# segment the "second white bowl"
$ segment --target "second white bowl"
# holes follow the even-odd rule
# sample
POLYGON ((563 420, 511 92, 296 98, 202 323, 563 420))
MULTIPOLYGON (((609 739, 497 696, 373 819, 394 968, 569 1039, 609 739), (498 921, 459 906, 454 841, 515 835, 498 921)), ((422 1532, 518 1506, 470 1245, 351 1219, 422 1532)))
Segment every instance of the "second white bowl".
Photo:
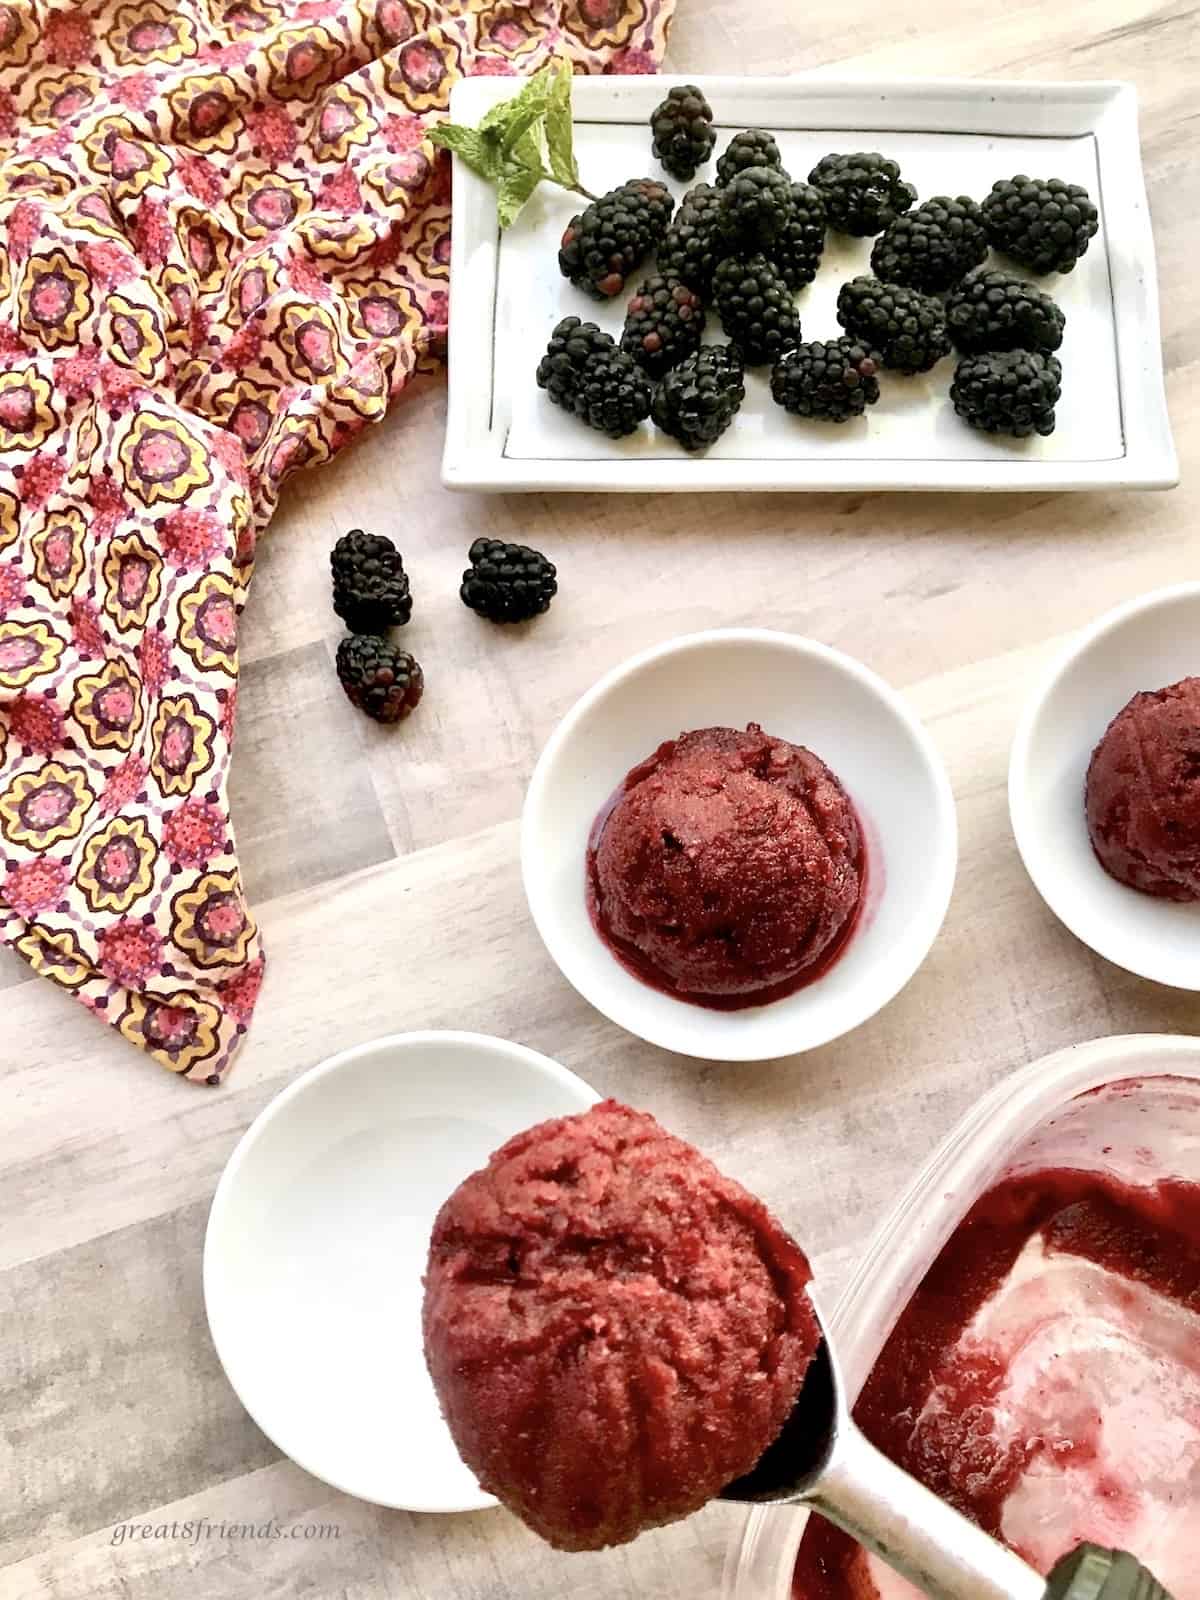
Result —
POLYGON ((940 930, 953 886, 957 857, 956 817, 949 782, 929 736, 898 694, 862 663, 810 639, 767 630, 739 629, 688 635, 649 650, 612 671, 580 699, 549 739, 530 781, 522 819, 521 858, 528 903, 539 932, 565 977, 604 1015, 649 1042, 687 1055, 718 1060, 765 1060, 816 1048, 862 1023, 895 996, 918 968, 940 930), (656 991, 633 976, 613 957, 592 926, 587 904, 586 856, 592 823, 628 771, 681 731, 719 725, 743 728, 753 720, 767 733, 813 749, 842 780, 862 818, 868 853, 868 901, 856 932, 836 964, 815 983, 768 1005, 730 1012, 710 1010, 656 991))

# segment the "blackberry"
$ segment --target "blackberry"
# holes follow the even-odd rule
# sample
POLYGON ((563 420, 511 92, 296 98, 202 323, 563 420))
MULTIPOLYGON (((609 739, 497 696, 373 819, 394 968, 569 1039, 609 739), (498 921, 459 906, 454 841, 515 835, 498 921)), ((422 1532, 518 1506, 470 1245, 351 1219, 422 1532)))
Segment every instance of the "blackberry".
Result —
POLYGON ((835 230, 858 238, 880 233, 913 205, 917 197, 916 188, 901 179, 899 164, 877 152, 827 155, 810 171, 809 181, 824 193, 828 225, 835 230))
POLYGON ((1018 349, 1053 351, 1062 345, 1066 316, 1054 300, 1024 280, 1002 270, 980 267, 969 273, 951 293, 946 303, 946 322, 954 344, 964 353, 1018 349))
POLYGON ((712 345, 702 348, 663 378, 654 394, 653 417, 658 427, 676 440, 689 452, 699 451, 714 443, 732 422, 745 397, 742 357, 735 345, 712 345))
POLYGON ((633 179, 592 203, 582 214, 572 219, 563 235, 558 257, 561 272, 577 287, 600 301, 622 293, 627 279, 662 240, 671 219, 674 203, 665 185, 657 179, 633 179))
POLYGON ((385 537, 354 529, 338 540, 331 554, 334 611, 354 633, 382 633, 391 627, 407 624, 412 612, 409 580, 404 571, 402 557, 392 542, 385 537))
POLYGON ((840 423, 863 414, 867 405, 875 404, 881 392, 876 374, 881 363, 881 355, 867 346, 849 338, 803 344, 785 353, 775 365, 770 379, 773 399, 792 415, 840 423))
POLYGON ((653 153, 672 176, 681 181, 691 181, 698 167, 710 160, 716 137, 712 125, 713 113, 703 93, 694 85, 676 85, 669 90, 667 97, 652 113, 650 123, 653 135, 653 153))
POLYGON ((1005 433, 1021 439, 1032 434, 1049 435, 1055 428, 1055 405, 1060 395, 1061 365, 1055 356, 1036 351, 1014 350, 965 356, 959 361, 950 393, 957 414, 971 426, 989 433, 1005 433))
POLYGON ((792 201, 790 180, 778 167, 760 166, 745 169, 733 176, 722 191, 721 227, 732 253, 747 255, 770 248, 779 237, 790 215, 792 201))
POLYGON ((871 269, 883 281, 905 285, 931 294, 950 287, 987 256, 988 242, 979 206, 968 197, 951 198, 939 195, 891 223, 872 248, 871 269))
POLYGON ((837 319, 846 331, 881 352, 884 367, 910 375, 927 371, 951 350, 944 309, 940 300, 898 285, 883 283, 869 276, 860 276, 842 285, 837 302, 837 319))
POLYGON ((731 257, 720 264, 714 277, 714 293, 717 307, 726 334, 738 347, 746 364, 753 366, 775 361, 785 350, 798 343, 800 338, 800 321, 786 283, 778 271, 764 255, 756 255, 745 264, 731 257))
POLYGON ((737 133, 717 162, 718 183, 725 186, 740 172, 750 167, 767 166, 782 169, 782 159, 777 143, 770 133, 760 129, 752 129, 737 133))
POLYGON ((657 267, 662 274, 679 279, 702 296, 709 296, 716 266, 724 258, 726 247, 720 228, 721 206, 721 190, 700 183, 685 194, 657 254, 657 267))
POLYGON ((706 320, 702 302, 697 293, 678 280, 657 275, 646 280, 630 302, 620 346, 651 376, 658 378, 689 356, 699 347, 706 320))
POLYGON ((370 635, 353 634, 343 639, 338 647, 336 662, 338 676, 347 695, 353 704, 374 720, 383 723, 395 723, 407 717, 415 708, 422 697, 424 682, 422 668, 411 655, 388 640, 370 635))
POLYGON ((792 183, 790 190, 791 204, 789 214, 776 240, 768 253, 789 288, 795 292, 808 285, 816 275, 825 246, 826 226, 825 204, 820 190, 808 184, 792 183))
POLYGON ((592 323, 583 323, 575 316, 563 319, 555 328, 537 371, 537 382, 553 402, 614 439, 632 433, 649 414, 652 397, 651 384, 629 355, 618 349, 612 337, 592 323))
POLYGON ((1099 225, 1099 214, 1085 187, 1057 179, 1041 180, 1019 175, 1009 180, 997 180, 983 203, 983 218, 992 246, 1038 273, 1070 272, 1086 250, 1099 225))
POLYGON ((544 555, 530 547, 480 537, 474 541, 468 553, 470 567, 464 572, 460 593, 463 603, 487 620, 500 623, 522 622, 546 611, 557 591, 556 568, 544 555))

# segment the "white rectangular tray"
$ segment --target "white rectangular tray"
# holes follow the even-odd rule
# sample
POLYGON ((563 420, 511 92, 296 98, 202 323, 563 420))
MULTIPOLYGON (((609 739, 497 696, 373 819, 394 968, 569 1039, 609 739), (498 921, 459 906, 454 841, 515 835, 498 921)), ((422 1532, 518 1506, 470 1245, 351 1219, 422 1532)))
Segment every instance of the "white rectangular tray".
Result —
MULTIPOLYGON (((717 155, 738 128, 758 126, 776 134, 786 168, 800 181, 828 150, 881 149, 896 159, 923 199, 938 193, 985 195, 994 179, 1023 173, 1084 183, 1100 208, 1101 228, 1074 272, 1037 281, 1061 302, 1067 318, 1057 430, 1048 438, 1016 441, 983 435, 955 418, 949 397, 953 357, 922 378, 884 373, 882 399, 862 418, 840 426, 793 420, 770 400, 767 367, 748 372, 746 403, 732 427, 704 456, 690 458, 648 422, 628 440, 610 441, 552 405, 535 383, 535 367, 556 322, 573 313, 619 336, 629 293, 598 305, 562 278, 555 259, 562 230, 584 202, 544 184, 510 231, 498 231, 494 190, 456 160, 454 174, 449 403, 443 478, 448 487, 471 490, 921 490, 1036 491, 1173 486, 1179 473, 1164 396, 1154 249, 1140 158, 1135 90, 1121 83, 1038 84, 956 80, 844 81, 816 77, 700 79, 718 121, 717 155)), ((675 78, 577 77, 574 84, 577 153, 584 183, 597 194, 639 175, 665 176, 651 154, 648 116, 675 78)), ((868 269, 871 242, 831 234, 817 280, 797 299, 805 339, 839 335, 834 309, 840 283, 868 269)), ((511 80, 480 77, 455 85, 452 120, 473 123, 515 88, 511 80)), ((706 339, 722 337, 712 312, 706 339)), ((713 181, 712 163, 694 181, 713 181)), ((690 185, 669 182, 677 198, 690 185)))

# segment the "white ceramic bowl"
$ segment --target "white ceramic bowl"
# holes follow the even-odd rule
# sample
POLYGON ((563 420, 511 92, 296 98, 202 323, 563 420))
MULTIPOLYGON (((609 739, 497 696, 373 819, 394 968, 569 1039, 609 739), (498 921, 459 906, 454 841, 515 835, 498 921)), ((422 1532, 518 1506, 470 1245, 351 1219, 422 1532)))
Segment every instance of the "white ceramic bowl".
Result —
POLYGON ((1156 689, 1200 672, 1200 582, 1155 591, 1107 613, 1076 639, 1037 689, 1021 718, 1011 754, 1009 777, 1010 816, 1017 844, 1031 879, 1050 908, 1077 937, 1106 959, 1136 974, 1182 989, 1200 991, 1200 906, 1165 902, 1118 883, 1102 869, 1090 845, 1084 807, 1085 777, 1092 753, 1110 722, 1137 691, 1156 689))
POLYGON ((304 1074, 267 1105, 236 1146, 216 1189, 204 1245, 204 1292, 210 1328, 219 1357, 240 1400, 263 1431, 301 1467, 344 1492, 391 1507, 423 1511, 467 1511, 494 1505, 459 1457, 441 1416, 423 1358, 420 1318, 422 1276, 433 1218, 450 1191, 509 1136, 543 1119, 583 1111, 598 1098, 588 1086, 559 1064, 522 1046, 471 1033, 426 1032, 381 1039, 340 1054, 304 1074))
POLYGON ((894 997, 921 964, 941 926, 952 890, 957 858, 956 818, 950 785, 931 740, 899 695, 864 665, 811 639, 767 630, 736 629, 685 636, 649 650, 609 673, 578 702, 550 737, 531 779, 522 817, 521 858, 528 903, 544 943, 565 976, 602 1014, 649 1042, 687 1055, 728 1061, 770 1059, 815 1048, 859 1025, 894 997), (753 720, 769 734, 811 747, 839 775, 863 819, 868 851, 868 901, 861 922, 836 965, 810 986, 768 1005, 724 1013, 683 1002, 638 981, 612 956, 591 925, 586 896, 586 851, 594 819, 630 769, 682 731, 716 725, 744 728, 753 720))

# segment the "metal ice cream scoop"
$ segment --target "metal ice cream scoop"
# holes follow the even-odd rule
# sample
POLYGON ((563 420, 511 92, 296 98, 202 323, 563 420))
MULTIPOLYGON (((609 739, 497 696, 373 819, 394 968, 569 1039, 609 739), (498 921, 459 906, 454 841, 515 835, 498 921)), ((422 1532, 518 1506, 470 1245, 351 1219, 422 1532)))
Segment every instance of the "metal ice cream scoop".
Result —
POLYGON ((899 1468, 872 1445, 854 1424, 845 1401, 842 1379, 827 1338, 823 1340, 786 1426, 752 1471, 728 1486, 720 1498, 735 1501, 808 1507, 836 1525, 935 1600, 1172 1600, 1165 1589, 1131 1556, 1086 1545, 1061 1562, 1048 1580, 899 1468))

